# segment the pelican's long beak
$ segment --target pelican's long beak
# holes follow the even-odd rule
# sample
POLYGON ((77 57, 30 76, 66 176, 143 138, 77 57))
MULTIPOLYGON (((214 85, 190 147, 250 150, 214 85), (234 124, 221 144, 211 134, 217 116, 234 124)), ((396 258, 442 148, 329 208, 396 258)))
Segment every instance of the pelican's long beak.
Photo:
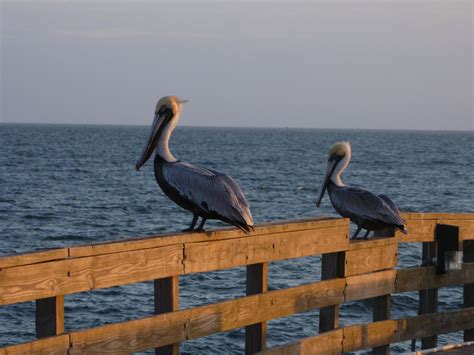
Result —
POLYGON ((161 135, 161 132, 166 124, 169 122, 172 117, 171 110, 163 110, 165 111, 155 114, 155 115, 150 134, 148 141, 144 149, 142 154, 136 164, 134 168, 138 171, 148 160, 152 154, 157 145, 161 135))
POLYGON ((320 190, 316 203, 316 206, 319 207, 322 199, 326 190, 332 174, 336 165, 338 161, 336 160, 329 160, 327 165, 326 172, 323 183, 320 190))

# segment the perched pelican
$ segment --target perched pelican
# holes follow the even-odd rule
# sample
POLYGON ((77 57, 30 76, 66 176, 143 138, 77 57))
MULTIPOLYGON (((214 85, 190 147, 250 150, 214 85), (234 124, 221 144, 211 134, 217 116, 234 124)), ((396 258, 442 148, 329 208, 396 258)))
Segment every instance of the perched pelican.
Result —
POLYGON ((345 170, 349 163, 351 158, 351 147, 349 142, 340 142, 333 145, 329 151, 325 178, 318 196, 317 203, 318 208, 327 188, 332 205, 341 216, 348 218, 357 225, 357 229, 351 239, 356 239, 362 228, 367 230, 363 238, 367 238, 370 231, 373 231, 393 227, 399 229, 406 234, 407 230, 405 225, 405 221, 401 218, 397 207, 393 201, 385 195, 376 195, 366 190, 357 188, 347 187, 341 180, 340 175, 345 170))
POLYGON ((199 216, 203 219, 195 231, 202 231, 207 219, 218 219, 235 226, 246 232, 253 230, 253 220, 248 203, 241 188, 234 179, 227 175, 214 170, 208 169, 177 160, 169 150, 168 144, 171 134, 179 121, 182 105, 188 100, 181 100, 174 96, 167 96, 160 99, 156 106, 154 119, 148 141, 140 158, 136 164, 137 171, 146 163, 156 148, 156 156, 154 162, 155 177, 163 192, 173 201, 181 207, 192 212, 193 218, 190 227, 184 231, 193 231, 199 216))

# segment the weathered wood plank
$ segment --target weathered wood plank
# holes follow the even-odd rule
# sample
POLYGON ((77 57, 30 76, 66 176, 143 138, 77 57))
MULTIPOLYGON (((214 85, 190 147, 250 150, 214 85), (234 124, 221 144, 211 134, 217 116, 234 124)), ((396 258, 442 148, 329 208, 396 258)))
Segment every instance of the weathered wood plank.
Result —
POLYGON ((404 319, 383 321, 362 325, 351 326, 344 328, 344 352, 356 351, 391 343, 395 343, 405 341, 414 338, 421 338, 430 336, 436 334, 443 334, 458 331, 474 326, 474 308, 470 308, 448 312, 427 314, 404 319))
MULTIPOLYGON (((266 292, 268 291, 268 263, 260 263, 247 266, 246 281, 246 294, 248 296, 266 292)), ((252 354, 266 349, 266 330, 267 326, 265 321, 260 323, 252 324, 245 327, 245 354, 252 354)))
POLYGON ((80 246, 69 248, 70 257, 81 257, 114 253, 127 251, 160 247, 169 245, 199 242, 251 237, 259 235, 263 235, 279 233, 284 233, 325 228, 340 227, 349 225, 349 220, 347 219, 322 217, 324 218, 316 218, 286 221, 271 222, 255 226, 255 230, 248 236, 237 228, 225 228, 217 230, 200 233, 180 233, 143 237, 139 237, 126 240, 80 246))
POLYGON ((261 322, 343 302, 344 279, 336 279, 287 289, 272 291, 265 293, 210 305, 168 313, 142 319, 113 324, 71 333, 72 353, 81 353, 92 352, 101 353, 134 352, 193 339, 215 333, 243 327, 257 322, 261 322))
POLYGON ((36 313, 35 320, 36 334, 37 338, 43 338, 53 336, 64 332, 64 295, 54 297, 36 300, 36 313))
POLYGON ((274 234, 209 242, 187 243, 185 249, 185 274, 217 270, 258 263, 313 255, 341 251, 347 249, 349 244, 348 237, 348 226, 327 228, 274 234))
POLYGON ((346 277, 346 281, 345 302, 356 300, 366 299, 393 293, 395 291, 396 283, 396 270, 386 270, 371 273, 369 274, 358 275, 346 277))
POLYGON ((295 344, 290 344, 277 347, 267 350, 259 354, 272 355, 296 355, 294 354, 302 355, 325 354, 340 354, 344 351, 342 347, 343 341, 343 328, 326 332, 318 336, 304 339, 295 344))
POLYGON ((362 249, 352 250, 346 252, 345 267, 345 276, 350 276, 368 273, 381 270, 389 269, 397 266, 397 262, 398 242, 393 238, 387 239, 393 242, 392 243, 375 247, 362 249))
POLYGON ((397 286, 396 293, 415 291, 426 289, 440 288, 449 286, 466 284, 467 283, 474 283, 474 262, 469 263, 464 263, 462 270, 453 270, 446 274, 436 275, 436 266, 420 267, 397 270, 397 286))
POLYGON ((8 268, 10 267, 26 265, 40 263, 48 261, 66 259, 68 256, 68 248, 63 248, 59 249, 55 249, 39 251, 7 256, 0 257, 0 269, 8 268))
POLYGON ((408 234, 406 235, 401 232, 397 230, 395 235, 399 242, 430 242, 434 240, 435 232, 436 225, 437 223, 436 219, 411 219, 406 221, 407 223, 408 234))
MULTIPOLYGON (((69 347, 69 334, 62 334, 56 336, 42 339, 20 344, 5 347, 3 350, 5 355, 21 355, 40 354, 63 355, 68 353, 69 347)), ((0 354, 2 353, 2 349, 0 349, 0 354)))
POLYGON ((409 318, 394 320, 388 320, 360 325, 354 325, 339 329, 333 332, 343 332, 342 338, 330 332, 302 339, 296 342, 279 347, 267 350, 264 354, 309 354, 318 353, 318 346, 324 346, 325 342, 330 343, 331 341, 328 337, 335 336, 335 343, 329 345, 329 349, 335 349, 338 353, 349 352, 378 347, 387 344, 400 342, 415 338, 419 338, 437 334, 449 333, 469 328, 474 325, 474 308, 468 308, 459 310, 441 313, 429 314, 409 318), (303 352, 305 344, 314 344, 313 347, 303 352), (339 347, 340 341, 343 347, 341 351, 339 347))
POLYGON ((394 238, 380 237, 372 237, 368 239, 364 239, 350 240, 349 249, 351 251, 372 248, 382 246, 387 246, 397 242, 394 238))
MULTIPOLYGON (((172 276, 165 278, 154 280, 154 294, 155 314, 161 314, 179 310, 179 276, 172 276)), ((175 355, 179 354, 179 342, 174 344, 171 344, 155 349, 155 355, 175 355)))
POLYGON ((0 270, 0 305, 20 302, 102 288, 176 275, 183 273, 183 248, 181 244, 159 248, 142 250, 106 255, 55 261, 9 268, 0 270))
POLYGON ((421 219, 430 220, 446 219, 450 220, 454 219, 469 220, 474 220, 474 213, 443 213, 411 212, 402 212, 401 215, 405 220, 412 220, 421 219))

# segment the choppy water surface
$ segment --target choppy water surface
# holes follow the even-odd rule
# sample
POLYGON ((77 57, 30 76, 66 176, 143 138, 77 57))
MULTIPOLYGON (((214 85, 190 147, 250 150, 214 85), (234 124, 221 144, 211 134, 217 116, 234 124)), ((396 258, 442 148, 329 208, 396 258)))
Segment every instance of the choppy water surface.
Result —
MULTIPOLYGON (((178 158, 229 173, 240 182, 249 200, 256 223, 333 214, 327 195, 320 210, 315 208, 315 199, 325 168, 327 147, 339 140, 350 140, 353 148, 353 159, 344 177, 347 183, 391 196, 404 211, 456 212, 474 212, 473 134, 448 132, 409 132, 345 130, 260 129, 178 127, 171 142, 173 152, 178 158)), ((191 216, 166 199, 155 182, 150 162, 138 173, 134 171, 134 164, 142 149, 148 134, 148 127, 29 125, 4 125, 0 126, 0 256, 38 249, 75 245, 181 230, 190 223, 191 216)), ((149 282, 66 296, 66 329, 73 330, 141 317, 153 313, 153 284, 149 282)), ((187 276, 180 279, 180 303, 182 308, 243 296, 245 291, 245 275, 243 267, 229 270, 187 276)), ((34 339, 34 303, 29 302, 0 308, 0 346, 34 339)), ((319 279, 319 257, 271 263, 269 287, 275 289, 306 283, 319 279)), ((318 310, 268 322, 268 345, 274 346, 318 333, 318 310)), ((188 342, 181 346, 182 353, 241 353, 244 346, 244 332, 240 329, 188 342)), ((341 307, 341 323, 345 325, 371 321, 371 305, 366 302, 354 302, 341 307)), ((417 292, 393 297, 392 316, 397 318, 417 314, 417 292)), ((440 291, 440 310, 454 309, 462 304, 461 288, 454 287, 440 291)), ((421 250, 416 244, 400 248, 400 266, 419 265, 421 250)), ((439 337, 440 343, 461 341, 460 334, 439 337)), ((393 346, 394 352, 409 348, 408 342, 393 346)), ((206 225, 208 229, 220 227, 220 223, 211 221, 206 225)))

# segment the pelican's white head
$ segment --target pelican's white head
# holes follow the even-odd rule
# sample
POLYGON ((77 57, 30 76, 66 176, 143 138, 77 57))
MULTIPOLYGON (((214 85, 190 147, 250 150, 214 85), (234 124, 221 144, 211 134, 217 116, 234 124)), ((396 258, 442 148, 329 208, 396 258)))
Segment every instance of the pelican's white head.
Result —
POLYGON ((167 161, 171 162, 176 160, 169 150, 168 143, 171 133, 176 126, 179 119, 183 104, 187 102, 187 100, 182 100, 175 96, 165 96, 158 101, 155 108, 155 114, 149 138, 144 150, 135 167, 137 171, 143 166, 150 157, 154 149, 156 148, 159 155, 167 161))
POLYGON ((317 200, 317 206, 319 206, 330 181, 338 186, 345 186, 340 177, 341 174, 349 164, 351 157, 351 148, 350 143, 345 141, 333 144, 330 148, 328 154, 328 160, 325 177, 317 200))

